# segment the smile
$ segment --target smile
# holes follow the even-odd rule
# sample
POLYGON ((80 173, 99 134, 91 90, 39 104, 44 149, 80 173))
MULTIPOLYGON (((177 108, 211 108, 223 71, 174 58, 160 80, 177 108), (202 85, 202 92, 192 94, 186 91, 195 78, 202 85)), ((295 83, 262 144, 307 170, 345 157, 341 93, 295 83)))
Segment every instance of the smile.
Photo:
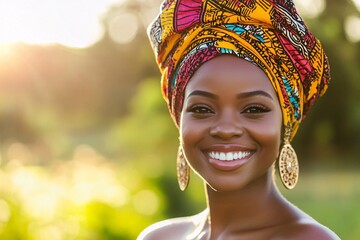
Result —
POLYGON ((210 158, 222 161, 227 161, 240 160, 249 156, 250 154, 251 156, 251 152, 247 151, 239 151, 235 152, 209 152, 208 154, 210 158))

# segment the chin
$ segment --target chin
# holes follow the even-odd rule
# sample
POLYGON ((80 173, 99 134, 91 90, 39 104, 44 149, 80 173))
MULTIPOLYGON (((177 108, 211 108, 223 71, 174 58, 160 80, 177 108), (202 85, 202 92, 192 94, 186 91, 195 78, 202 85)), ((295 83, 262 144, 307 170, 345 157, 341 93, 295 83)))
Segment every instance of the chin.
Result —
POLYGON ((234 192, 244 190, 249 188, 256 187, 256 186, 261 188, 268 185, 269 183, 273 181, 273 168, 271 167, 266 173, 258 177, 253 176, 252 178, 249 176, 238 177, 235 179, 232 177, 228 177, 230 178, 223 177, 220 179, 212 179, 204 180, 208 188, 216 192, 224 193, 227 192, 234 192))
POLYGON ((205 181, 207 187, 216 192, 224 192, 222 193, 228 192, 232 192, 244 189, 245 188, 250 184, 244 182, 242 183, 240 179, 238 180, 233 180, 235 179, 229 180, 223 179, 220 181, 212 181, 214 182, 209 181, 205 181))

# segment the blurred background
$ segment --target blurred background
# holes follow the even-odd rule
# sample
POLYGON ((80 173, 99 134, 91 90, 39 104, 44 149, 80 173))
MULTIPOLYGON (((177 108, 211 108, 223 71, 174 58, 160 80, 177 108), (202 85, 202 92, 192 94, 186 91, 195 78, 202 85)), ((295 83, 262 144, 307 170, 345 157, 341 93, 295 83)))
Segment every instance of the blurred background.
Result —
MULTIPOLYGON (((175 165, 178 134, 160 92, 160 75, 146 35, 146 27, 158 12, 161 0, 0 0, 0 240, 90 240, 135 239, 141 230, 153 222, 168 218, 197 213, 205 207, 202 183, 193 174, 189 189, 184 193, 177 188, 175 165)), ((300 179, 297 187, 291 192, 279 186, 284 195, 319 221, 337 232, 342 239, 360 239, 360 158, 360 0, 296 0, 296 4, 309 27, 323 43, 331 63, 332 81, 327 94, 318 101, 300 128, 294 142, 300 161, 300 179)))

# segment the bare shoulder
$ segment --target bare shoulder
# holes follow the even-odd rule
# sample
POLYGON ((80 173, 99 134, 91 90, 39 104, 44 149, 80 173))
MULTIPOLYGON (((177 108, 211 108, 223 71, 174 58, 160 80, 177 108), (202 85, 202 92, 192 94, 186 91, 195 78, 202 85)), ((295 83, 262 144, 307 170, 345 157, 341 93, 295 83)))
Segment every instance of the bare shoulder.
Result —
POLYGON ((161 221, 151 225, 141 232, 137 239, 138 240, 155 240, 170 239, 175 236, 179 236, 179 235, 184 233, 184 230, 186 233, 186 230, 190 228, 191 224, 191 220, 187 217, 185 218, 178 218, 161 221))
POLYGON ((301 240, 305 239, 328 240, 340 240, 340 238, 332 231, 328 228, 322 225, 314 220, 310 218, 303 218, 296 222, 292 223, 287 226, 285 230, 281 231, 280 235, 275 239, 282 239, 301 240))
POLYGON ((155 224, 151 225, 141 232, 137 239, 138 240, 165 240, 174 239, 172 240, 181 239, 185 239, 185 236, 192 233, 195 229, 200 226, 203 222, 204 212, 193 216, 185 217, 170 219, 155 223, 155 224))

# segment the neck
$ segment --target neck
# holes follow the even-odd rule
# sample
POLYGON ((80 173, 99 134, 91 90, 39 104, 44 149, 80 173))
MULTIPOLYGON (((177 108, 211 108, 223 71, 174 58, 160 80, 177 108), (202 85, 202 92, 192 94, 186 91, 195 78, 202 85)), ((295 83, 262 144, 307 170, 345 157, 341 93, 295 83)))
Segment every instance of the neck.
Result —
POLYGON ((250 231, 256 229, 268 227, 271 224, 276 224, 272 219, 276 219, 275 215, 279 213, 278 211, 280 207, 285 201, 276 187, 270 172, 268 175, 263 178, 240 190, 229 192, 219 192, 214 190, 210 187, 206 185, 207 199, 207 203, 209 211, 209 215, 210 231, 212 236, 223 234, 226 231, 250 231))

